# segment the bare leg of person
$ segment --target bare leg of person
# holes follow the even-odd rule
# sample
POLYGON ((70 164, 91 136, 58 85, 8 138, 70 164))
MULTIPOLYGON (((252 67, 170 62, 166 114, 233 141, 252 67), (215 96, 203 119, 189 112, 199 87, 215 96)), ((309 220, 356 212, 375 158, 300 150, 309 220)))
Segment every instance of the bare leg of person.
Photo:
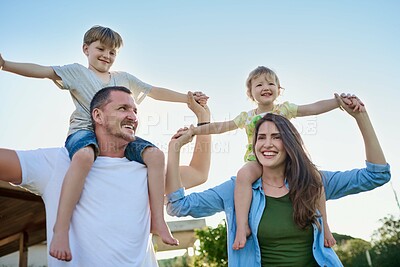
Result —
POLYGON ((330 229, 327 221, 326 202, 325 196, 325 192, 322 187, 322 191, 321 196, 319 200, 319 209, 321 213, 323 221, 324 229, 324 246, 327 247, 333 247, 336 243, 336 241, 330 229))
POLYGON ((51 241, 49 254, 53 257, 63 261, 68 261, 72 260, 72 255, 69 244, 69 233, 70 223, 74 209, 80 198, 86 178, 94 162, 94 151, 92 147, 84 147, 75 153, 72 158, 70 166, 64 178, 62 186, 56 221, 53 230, 53 236, 51 241))
POLYGON ((8 149, 0 149, 0 180, 5 182, 9 182, 17 185, 21 183, 22 181, 22 172, 19 159, 17 155, 16 151, 8 149))
POLYGON ((151 219, 151 232, 159 236, 165 244, 172 245, 178 245, 179 241, 173 237, 168 226, 165 221, 164 216, 164 201, 165 179, 165 161, 163 152, 157 148, 153 147, 147 147, 143 152, 143 160, 147 167, 148 173, 149 197, 150 201, 151 219))
POLYGON ((255 161, 251 161, 246 163, 238 172, 235 187, 234 195, 234 199, 236 219, 236 234, 235 239, 233 245, 233 249, 236 250, 241 249, 245 246, 247 238, 251 233, 251 230, 249 226, 248 219, 252 197, 252 184, 260 177, 262 173, 262 169, 260 165, 255 161))

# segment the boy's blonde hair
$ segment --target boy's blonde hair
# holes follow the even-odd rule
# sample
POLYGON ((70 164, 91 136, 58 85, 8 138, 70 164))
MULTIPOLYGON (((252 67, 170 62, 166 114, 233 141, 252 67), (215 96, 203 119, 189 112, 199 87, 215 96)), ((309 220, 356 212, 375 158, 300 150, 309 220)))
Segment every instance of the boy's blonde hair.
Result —
POLYGON ((87 45, 89 45, 94 42, 99 41, 103 44, 110 47, 115 49, 119 49, 123 45, 123 41, 121 36, 116 32, 109 28, 100 26, 99 25, 95 25, 86 32, 84 36, 83 43, 87 45))
POLYGON ((252 71, 250 73, 246 81, 247 92, 246 92, 248 97, 253 101, 255 101, 255 100, 251 92, 252 80, 257 78, 262 75, 266 75, 267 78, 269 78, 273 79, 278 87, 279 91, 281 89, 280 82, 278 77, 275 72, 268 68, 264 66, 260 66, 258 67, 252 71))

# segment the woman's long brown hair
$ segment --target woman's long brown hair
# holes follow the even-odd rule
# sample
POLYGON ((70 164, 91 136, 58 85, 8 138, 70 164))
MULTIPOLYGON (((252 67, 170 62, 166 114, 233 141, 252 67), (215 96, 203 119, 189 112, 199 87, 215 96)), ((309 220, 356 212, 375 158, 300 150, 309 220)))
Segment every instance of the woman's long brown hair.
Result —
POLYGON ((293 216, 294 221, 300 228, 304 229, 312 223, 314 223, 319 227, 317 211, 318 203, 322 190, 322 182, 320 174, 317 168, 311 161, 304 147, 304 144, 299 133, 292 123, 287 119, 279 115, 268 113, 256 123, 254 135, 253 146, 254 150, 260 126, 266 121, 270 121, 274 123, 279 131, 285 149, 287 154, 285 170, 285 174, 289 187, 289 197, 292 203, 294 211, 293 216))

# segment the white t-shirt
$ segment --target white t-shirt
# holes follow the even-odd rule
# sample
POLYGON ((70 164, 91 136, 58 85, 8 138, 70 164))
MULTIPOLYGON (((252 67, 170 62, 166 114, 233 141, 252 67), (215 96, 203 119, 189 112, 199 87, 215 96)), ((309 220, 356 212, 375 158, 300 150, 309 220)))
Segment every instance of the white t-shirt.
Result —
MULTIPOLYGON (((60 261, 48 256, 48 266, 89 267, 96 266, 107 267, 149 267, 158 266, 152 244, 150 230, 150 210, 148 197, 147 176, 147 168, 142 164, 122 158, 98 157, 95 162, 85 182, 83 191, 79 201, 73 213, 69 235, 70 239, 70 246, 73 258, 70 263, 60 261)), ((22 170, 22 187, 42 196, 46 208, 47 224, 47 240, 51 241, 57 211, 62 182, 70 163, 67 150, 63 148, 49 148, 27 151, 17 151, 22 170)))

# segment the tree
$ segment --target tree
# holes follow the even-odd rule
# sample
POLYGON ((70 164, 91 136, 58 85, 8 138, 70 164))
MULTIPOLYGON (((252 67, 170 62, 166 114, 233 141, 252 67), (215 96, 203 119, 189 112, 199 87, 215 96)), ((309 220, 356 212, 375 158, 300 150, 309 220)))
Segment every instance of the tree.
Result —
POLYGON ((388 267, 395 266, 400 266, 400 219, 396 219, 393 215, 391 215, 380 220, 382 222, 382 226, 375 231, 372 237, 373 243, 374 244, 372 258, 373 266, 388 267))
POLYGON ((228 266, 227 243, 227 232, 226 223, 223 219, 223 223, 219 224, 216 228, 208 227, 202 228, 204 229, 195 230, 197 237, 199 238, 200 244, 199 248, 196 249, 196 254, 194 258, 193 266, 196 267, 223 267, 228 266))
POLYGON ((344 266, 349 267, 369 267, 366 256, 366 251, 371 249, 371 244, 366 241, 361 239, 357 239, 350 237, 351 238, 342 239, 342 241, 338 241, 337 246, 333 247, 336 253, 342 262, 344 266))

